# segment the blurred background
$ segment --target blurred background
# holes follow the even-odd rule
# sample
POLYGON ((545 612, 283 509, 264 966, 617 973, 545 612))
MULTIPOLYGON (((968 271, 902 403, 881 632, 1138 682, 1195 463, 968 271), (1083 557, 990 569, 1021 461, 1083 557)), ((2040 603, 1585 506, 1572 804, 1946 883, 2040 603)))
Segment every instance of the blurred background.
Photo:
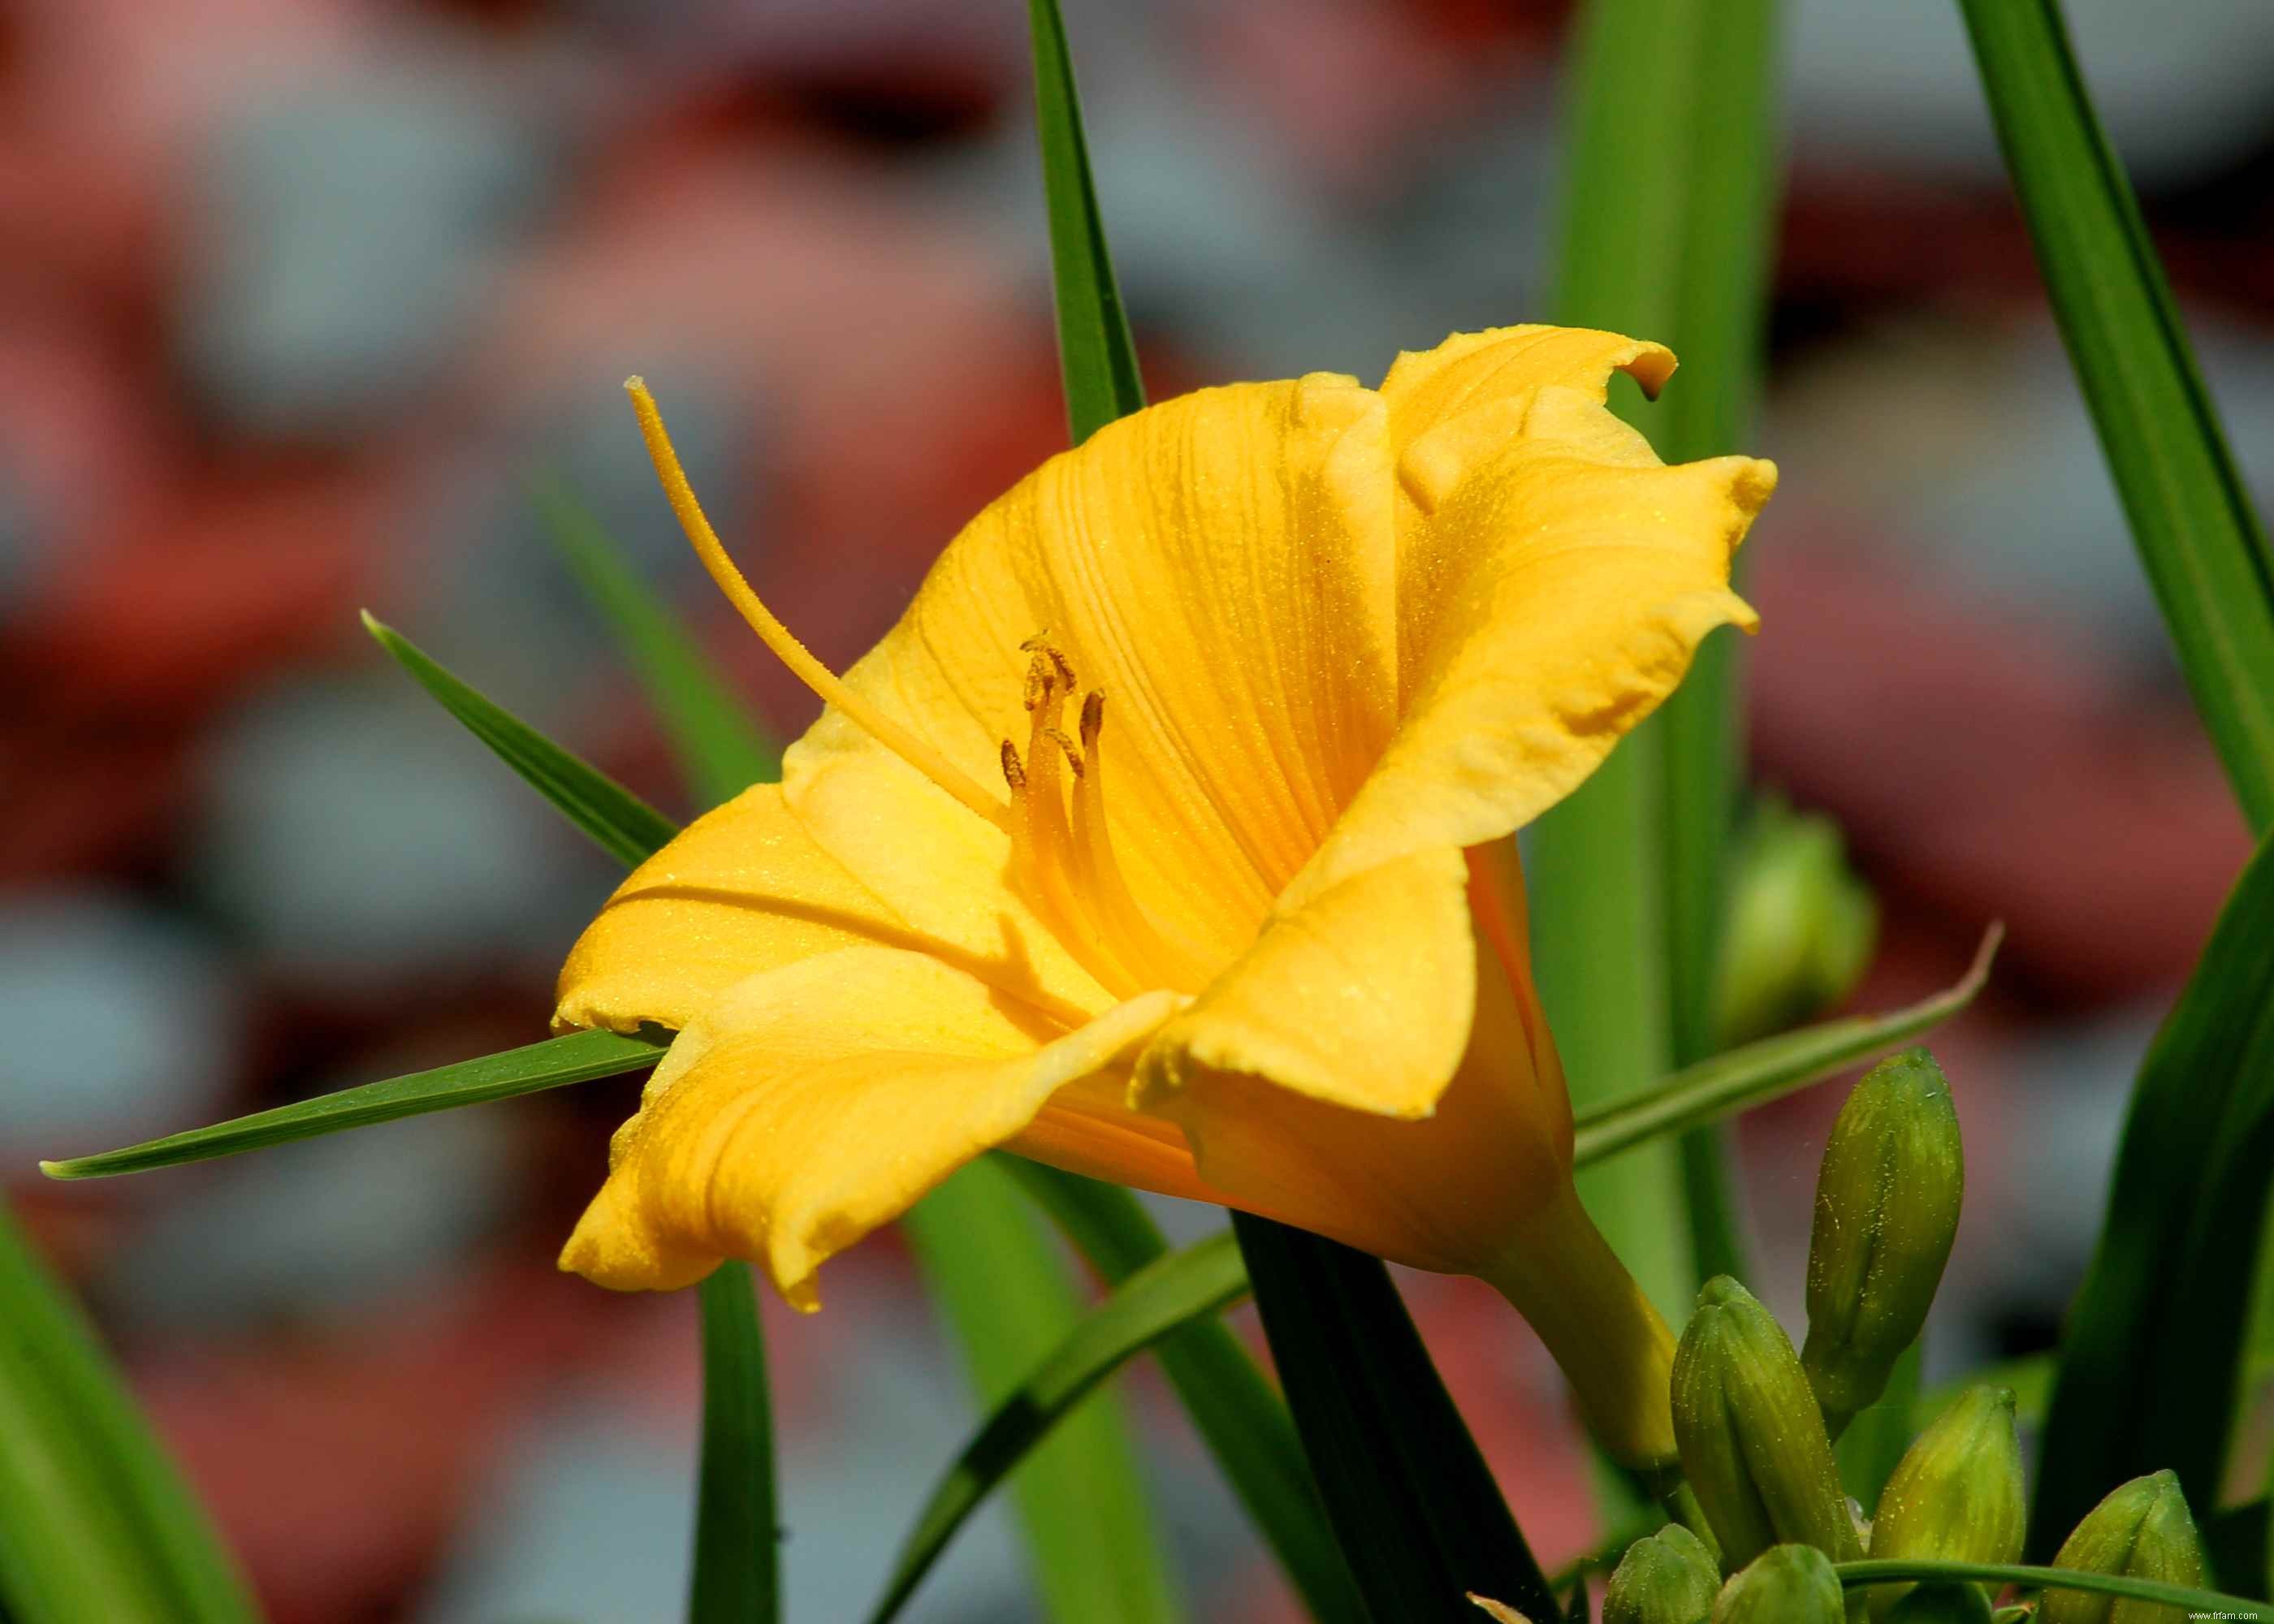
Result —
MULTIPOLYGON (((657 498, 618 383, 636 368, 656 385, 704 499, 775 607, 840 666, 885 628, 944 539, 1063 439, 1021 6, 1012 0, 15 0, 0 11, 0 1006, 14 1011, 0 1078, 0 1183, 97 1316, 280 1621, 669 1619, 685 1578, 698 1376, 692 1299, 612 1297, 552 1266, 636 1086, 624 1079, 115 1184, 42 1185, 33 1159, 90 1150, 542 1036, 552 971, 613 873, 363 637, 365 604, 503 702, 682 814, 659 737, 531 511, 529 476, 559 471, 704 631, 772 728, 794 734, 813 707, 713 598, 657 498)), ((1993 916, 2013 932, 1990 995, 1940 1037, 1977 1169, 1928 1372, 2044 1346, 2086 1259, 2127 1079, 2248 850, 2240 822, 2182 692, 2009 203, 1954 6, 1795 0, 1788 34, 1790 158, 1764 450, 1786 480, 1752 541, 1751 727, 1758 778, 1839 820, 1883 907, 1882 952, 1854 1003, 1881 1007, 1953 981, 1993 916)), ((1397 349, 1543 312, 1565 7, 1500 0, 1067 0, 1102 195, 1153 392, 1328 367, 1375 380, 1397 349)), ((2069 0, 2089 76, 2139 184, 2241 458, 2263 498, 2274 477, 2274 10, 2259 0, 2069 0)), ((827 1311, 800 1320, 772 1305, 793 1618, 855 1617, 971 1410, 893 1237, 831 1266, 827 1311)), ((1549 1365, 1495 1298, 1464 1282, 1407 1276, 1408 1293, 1535 1543, 1552 1565, 1589 1539, 1577 1451, 1549 1365)), ((1197 1618, 1281 1618, 1274 1576, 1157 1380, 1129 1380, 1197 1618)), ((1748 1118, 1741 1133, 1768 1297, 1796 1324, 1815 1155, 1840 1091, 1824 1088, 1748 1118)), ((915 1606, 929 1620, 1023 1617, 1018 1551, 998 1514, 966 1536, 915 1606)))

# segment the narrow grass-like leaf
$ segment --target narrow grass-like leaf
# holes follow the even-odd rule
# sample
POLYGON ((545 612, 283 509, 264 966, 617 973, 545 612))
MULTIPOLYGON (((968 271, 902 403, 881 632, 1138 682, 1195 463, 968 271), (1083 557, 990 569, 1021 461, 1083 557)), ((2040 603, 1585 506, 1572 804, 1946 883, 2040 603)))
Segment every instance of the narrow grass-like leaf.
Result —
POLYGON ((365 612, 363 623, 375 640, 471 732, 605 850, 629 867, 642 861, 678 831, 672 821, 635 795, 592 769, 491 701, 365 612))
POLYGON ((1048 210, 1062 378, 1072 441, 1078 446, 1103 425, 1144 405, 1141 380, 1099 211, 1064 21, 1057 0, 1029 0, 1035 84, 1037 126, 1048 210))
POLYGON ((704 1365, 703 1426, 698 1470, 697 1512, 688 1617, 690 1624, 773 1624, 779 1618, 778 1525, 773 1440, 764 1344, 750 1272, 742 1262, 727 1261, 697 1287, 704 1365))
POLYGON ((704 808, 720 804, 750 785, 779 777, 779 753, 738 702, 697 642, 636 571, 587 508, 558 479, 548 477, 535 481, 531 493, 549 538, 590 599, 607 619, 671 741, 681 776, 704 808))
POLYGON ((36 1257, 4 1207, 0 1208, 0 1615, 23 1624, 251 1624, 256 1611, 233 1564, 128 1392, 79 1307, 36 1257))
POLYGON ((1246 1276, 1233 1237, 1226 1232, 1150 1262, 1126 1279, 1106 1300, 1085 1314, 1037 1366, 996 1407, 930 1496, 896 1563, 882 1599, 870 1615, 871 1624, 884 1624, 897 1615, 953 1535, 993 1487, 1038 1445, 1083 1397, 1131 1357, 1237 1301, 1247 1292, 1246 1276))
POLYGON ((1930 1029, 1963 1010, 1982 989, 2002 936, 2002 927, 1992 927, 1962 980, 1943 992, 1888 1014, 1831 1020, 1743 1046, 1678 1071, 1638 1094, 1579 1114, 1575 1122, 1576 1160, 1585 1166, 1656 1138, 1686 1131, 1818 1082, 1930 1029))
MULTIPOLYGON (((1068 1624, 1152 1624, 1180 1614, 1155 1539, 1141 1464, 1117 1407, 1097 1392, 1020 1463, 1012 1478, 1038 1584, 1051 1617, 1068 1624)), ((925 1270, 928 1289, 953 1327, 983 1406, 990 1410, 1005 1402, 1075 1326, 1082 1311, 1073 1278, 1006 1174, 990 1159, 963 1168, 908 1213, 901 1224, 925 1270)))
POLYGON ((2047 1553, 2101 1496, 2122 1480, 2164 1467, 2175 1470, 2200 1522, 2210 1515, 2235 1417, 2251 1282, 2265 1228, 2269 1165, 2274 1165, 2274 835, 2256 852, 2223 908, 2203 954, 2142 1063, 2119 1150, 2100 1242, 2064 1328, 2058 1379, 2047 1420, 2029 1550, 2047 1553))
MULTIPOLYGON (((1282 1566, 1315 1624, 1368 1624, 1347 1563, 1329 1527, 1300 1442, 1284 1402, 1237 1336, 1220 1322, 1202 1320, 1159 1342, 1154 1352, 1212 1455, 1282 1566)), ((1158 1227, 1127 1190, 1004 1154, 997 1159, 1043 1208, 1095 1269, 1111 1284, 1118 1286, 1169 1252, 1158 1227)))
POLYGON ((185 1164, 434 1111, 486 1102, 652 1066, 669 1047, 669 1034, 653 1027, 639 1036, 587 1030, 416 1073, 371 1083, 109 1152, 41 1163, 42 1172, 60 1180, 101 1177, 185 1164))
MULTIPOLYGON (((1668 342, 1686 365, 1655 411, 1630 414, 1670 462, 1739 450, 1758 392, 1768 257, 1779 182, 1773 147, 1775 0, 1592 0, 1581 10, 1574 44, 1562 235, 1553 319, 1668 342)), ((1600 1103, 1621 1086, 1712 1054, 1714 968, 1739 771, 1735 640, 1709 638, 1681 691, 1531 834, 1539 980, 1579 1109, 1600 1103)), ((1743 1249, 1719 1134, 1703 1129, 1680 1144, 1653 1147, 1587 1175, 1580 1187, 1607 1235, 1661 1308, 1678 1321, 1698 1278, 1743 1271, 1743 1249)))
POLYGON ((1557 1602, 1439 1376, 1384 1264, 1321 1237, 1236 1212, 1233 1220, 1261 1312, 1322 1500, 1375 1624, 1444 1624, 1470 1616, 1465 1597, 1471 1591, 1501 1599, 1534 1618, 1557 1617, 1557 1602))
POLYGON ((2010 1583, 2034 1590, 2061 1590, 2122 1598, 2191 1610, 2193 1616, 2251 1620, 2274 1619, 2268 1605, 2242 1598, 2129 1576, 2091 1573, 2050 1567, 1891 1559, 1835 1563, 1833 1572, 1848 1589, 1894 1583, 1931 1582, 2010 1583))
POLYGON ((1960 0, 1994 122, 2050 297, 2143 563, 2176 645, 2191 692, 2253 829, 2263 834, 2274 823, 2274 552, 2243 484, 2126 173, 2096 115, 2074 56, 2057 0, 1960 0))

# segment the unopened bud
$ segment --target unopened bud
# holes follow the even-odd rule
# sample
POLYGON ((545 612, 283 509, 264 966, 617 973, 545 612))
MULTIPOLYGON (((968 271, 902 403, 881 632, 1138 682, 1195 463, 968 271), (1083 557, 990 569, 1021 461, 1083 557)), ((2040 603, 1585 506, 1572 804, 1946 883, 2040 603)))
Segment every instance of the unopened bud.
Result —
POLYGON ((1750 819, 1735 856, 1717 997, 1716 1028, 1722 1045, 1732 1046, 1785 1030, 1837 1004, 1852 991, 1869 963, 1877 936, 1878 909, 1871 893, 1847 866, 1841 831, 1827 816, 1796 814, 1780 798, 1764 797, 1750 819))
MULTIPOLYGON (((1871 1557, 2010 1564, 2019 1560, 2026 1522, 2023 1463, 2016 1428, 2014 1395, 2011 1389, 1981 1387, 1969 1389, 1913 1442, 1880 1493, 1871 1530, 1871 1557)), ((1876 1586, 1870 1594, 1872 1619, 1886 1621, 1909 1586, 1876 1586)))
POLYGON ((1788 1544, 1772 1546, 1729 1580, 1716 1600, 1711 1616, 1712 1624, 1841 1624, 1844 1617, 1841 1590, 1830 1560, 1822 1551, 1810 1545, 1788 1544))
POLYGON ((1670 1523, 1656 1534, 1631 1544, 1610 1580, 1602 1605, 1602 1624, 1706 1624, 1721 1579, 1714 1557, 1695 1534, 1679 1523, 1670 1523))
MULTIPOLYGON (((2078 1524, 2054 1558, 2055 1567, 2193 1587, 2203 1583, 2206 1566, 2202 1541, 2174 1472, 2165 1470, 2130 1480, 2112 1492, 2078 1524)), ((2184 1617, 2180 1608, 2077 1590, 2047 1588, 2037 1617, 2043 1624, 2160 1624, 2184 1617)))
POLYGON ((1977 1584, 1919 1584, 1893 1605, 1886 1616, 1886 1624, 1992 1624, 1992 1616, 1987 1597, 1977 1584))
POLYGON ((1944 1073, 1925 1049, 1915 1048, 1880 1062, 1856 1086, 1834 1124, 1819 1170, 1807 1273, 1808 1330, 1802 1359, 1834 1436, 1851 1417, 1880 1397, 1897 1357, 1918 1338, 1956 1234, 1963 1188, 1963 1157, 1959 1126, 1944 1073))
POLYGON ((1724 1568, 1739 1568, 1780 1541, 1809 1545, 1845 1556, 1853 1554, 1856 1542, 1828 1436, 1800 1364, 1787 1336, 1766 1310, 1736 1282, 1724 1275, 1706 1283, 1678 1345, 1673 1365, 1672 1402, 1674 1428, 1684 1473, 1721 1547, 1724 1568))

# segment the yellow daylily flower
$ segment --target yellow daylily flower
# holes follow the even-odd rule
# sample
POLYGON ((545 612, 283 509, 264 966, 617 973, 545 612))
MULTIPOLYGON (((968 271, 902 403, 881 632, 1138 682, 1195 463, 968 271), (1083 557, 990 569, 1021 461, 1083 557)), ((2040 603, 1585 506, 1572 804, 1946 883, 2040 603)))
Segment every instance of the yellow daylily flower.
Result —
POLYGON ((1533 989, 1515 830, 1569 792, 1675 687, 1707 631, 1754 618, 1728 587, 1730 556, 1775 482, 1770 464, 1737 456, 1669 468, 1604 405, 1614 369, 1655 392, 1675 364, 1664 348, 1598 332, 1525 326, 1465 336, 1399 359, 1377 391, 1337 374, 1209 389, 1140 411, 1045 462, 949 544, 898 626, 840 679, 812 658, 753 594, 704 521, 644 385, 629 385, 667 495, 699 553, 752 627, 828 703, 782 772, 702 818, 629 877, 575 947, 561 979, 558 1025, 627 1029, 651 1021, 681 1032, 612 1147, 610 1177, 568 1243, 562 1265, 613 1288, 678 1288, 733 1256, 763 1264, 788 1301, 815 1306, 814 1271, 979 1153, 998 1146, 1074 1171, 1260 1213, 1413 1267, 1487 1279, 1540 1331, 1607 1446, 1636 1462, 1670 1456, 1668 1333, 1577 1203, 1565 1083, 1533 989))

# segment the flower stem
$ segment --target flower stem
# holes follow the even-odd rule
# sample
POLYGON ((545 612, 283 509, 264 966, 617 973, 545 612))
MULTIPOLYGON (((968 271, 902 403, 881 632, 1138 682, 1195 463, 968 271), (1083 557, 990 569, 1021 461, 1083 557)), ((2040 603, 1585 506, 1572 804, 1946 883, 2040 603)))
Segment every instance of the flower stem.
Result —
POLYGON ((1674 1340, 1666 1324, 1590 1218, 1569 1184, 1522 1225, 1501 1259, 1483 1274, 1533 1327, 1570 1381, 1586 1424, 1608 1454, 1623 1464, 1645 1470, 1666 1465, 1676 1457, 1669 1403, 1674 1340))

